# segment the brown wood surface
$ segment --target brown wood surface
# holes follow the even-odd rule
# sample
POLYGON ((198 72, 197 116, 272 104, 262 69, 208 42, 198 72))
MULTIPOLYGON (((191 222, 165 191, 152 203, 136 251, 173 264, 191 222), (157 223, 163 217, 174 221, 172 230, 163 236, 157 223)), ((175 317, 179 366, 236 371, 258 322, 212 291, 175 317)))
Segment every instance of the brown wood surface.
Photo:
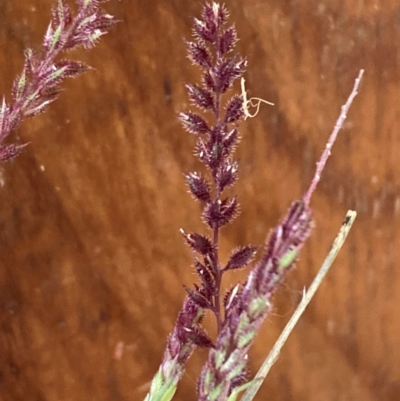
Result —
MULTIPOLYGON (((179 234, 179 228, 202 231, 198 207, 187 193, 182 174, 199 166, 192 156, 193 138, 184 132, 175 116, 189 106, 183 84, 197 80, 199 74, 186 58, 182 37, 190 36, 191 17, 199 14, 202 4, 196 1, 123 0, 106 3, 107 11, 123 21, 92 50, 69 53, 70 57, 86 61, 97 69, 63 85, 65 90, 47 113, 24 123, 15 135, 32 143, 17 160, 0 166, 0 400, 9 401, 142 400, 161 359, 167 334, 172 328, 184 296, 181 283, 191 284, 194 279, 189 254, 179 234)), ((249 57, 247 84, 250 94, 274 101, 275 107, 264 106, 257 117, 241 125, 242 142, 238 150, 242 171, 236 188, 243 210, 239 218, 224 231, 221 248, 224 256, 237 244, 262 243, 270 227, 280 219, 290 203, 307 189, 316 162, 360 68, 366 68, 365 78, 312 202, 317 225, 298 266, 275 297, 275 309, 264 325, 251 354, 250 374, 254 373, 302 296, 301 291, 317 271, 348 208, 359 211, 356 223, 331 272, 287 343, 257 399, 280 401, 400 400, 400 46, 400 4, 394 0, 288 0, 282 1, 226 0, 241 39, 238 49, 249 57)), ((9 96, 12 80, 21 69, 23 48, 39 46, 50 17, 51 0, 4 1, 0 1, 0 92, 9 96)), ((175 400, 195 400, 195 381, 206 352, 201 350, 192 358, 175 400)))

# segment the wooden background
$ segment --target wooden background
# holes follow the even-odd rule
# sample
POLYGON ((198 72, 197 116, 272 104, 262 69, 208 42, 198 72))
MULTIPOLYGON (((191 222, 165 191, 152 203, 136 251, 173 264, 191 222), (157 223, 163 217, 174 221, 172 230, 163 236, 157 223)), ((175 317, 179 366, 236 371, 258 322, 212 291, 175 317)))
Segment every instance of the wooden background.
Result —
MULTIPOLYGON (((184 296, 182 283, 191 284, 195 278, 190 267, 190 255, 179 234, 179 228, 203 231, 198 207, 187 193, 182 174, 199 166, 192 156, 193 138, 183 131, 175 115, 189 106, 183 84, 198 80, 198 71, 187 61, 182 37, 189 38, 192 17, 200 15, 200 1, 123 0, 106 3, 105 10, 123 20, 93 50, 68 53, 71 58, 86 61, 97 69, 62 85, 65 90, 47 113, 24 123, 15 135, 31 144, 17 160, 0 166, 0 399, 6 401, 142 400, 162 357, 166 336, 173 326, 184 296)), ((362 85, 312 202, 316 227, 298 266, 275 297, 275 309, 264 325, 251 354, 250 374, 254 374, 300 299, 303 286, 308 285, 318 269, 349 207, 358 211, 357 221, 334 267, 289 340, 261 390, 258 400, 291 401, 399 400, 400 388, 400 138, 400 6, 396 0, 288 0, 282 1, 226 0, 240 37, 238 49, 250 59, 246 76, 249 93, 275 102, 275 107, 264 106, 257 117, 241 125, 243 140, 238 152, 242 172, 236 190, 244 212, 224 231, 221 249, 224 256, 237 244, 263 243, 269 228, 278 222, 292 200, 302 195, 309 185, 316 161, 361 67, 366 71, 362 85)), ((52 0, 0 1, 0 91, 8 97, 14 76, 21 71, 23 48, 39 47, 49 20, 52 0)), ((200 350, 191 360, 175 400, 195 400, 195 381, 206 352, 200 350)))

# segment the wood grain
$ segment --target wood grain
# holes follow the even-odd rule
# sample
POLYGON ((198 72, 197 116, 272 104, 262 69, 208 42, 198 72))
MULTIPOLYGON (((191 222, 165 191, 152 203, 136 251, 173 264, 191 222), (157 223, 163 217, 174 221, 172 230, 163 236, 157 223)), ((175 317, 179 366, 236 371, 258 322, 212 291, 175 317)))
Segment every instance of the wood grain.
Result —
MULTIPOLYGON (((198 207, 187 193, 182 174, 199 167, 192 154, 193 138, 182 130, 175 115, 189 107, 183 84, 198 80, 198 73, 187 59, 182 37, 189 37, 192 18, 202 10, 199 2, 130 0, 109 2, 104 7, 122 21, 93 50, 70 53, 70 57, 86 61, 97 69, 63 85, 65 91, 47 113, 24 123, 15 135, 31 144, 17 160, 0 166, 0 355, 0 399, 5 401, 142 400, 161 359, 166 337, 173 325, 184 296, 182 285, 194 282, 189 253, 179 236, 179 228, 203 231, 198 207)), ((250 374, 255 372, 300 299, 303 286, 309 284, 324 257, 347 209, 357 209, 358 219, 331 272, 286 345, 261 390, 258 400, 293 401, 399 400, 400 388, 400 273, 400 169, 400 102, 400 6, 395 0, 287 1, 227 0, 240 37, 239 50, 250 59, 246 77, 249 94, 275 102, 275 107, 263 107, 258 117, 241 125, 242 142, 238 150, 242 172, 236 190, 242 205, 242 215, 223 232, 221 250, 225 257, 236 244, 263 243, 270 227, 280 219, 291 202, 307 190, 317 159, 361 67, 366 69, 363 83, 312 202, 316 226, 299 264, 275 298, 274 312, 265 324, 251 353, 250 374)), ((23 48, 38 48, 50 17, 51 0, 28 0, 24 2, 0 2, 0 92, 8 96, 14 76, 21 71, 23 48)), ((175 400, 195 400, 195 380, 207 353, 200 350, 192 359, 175 400)))

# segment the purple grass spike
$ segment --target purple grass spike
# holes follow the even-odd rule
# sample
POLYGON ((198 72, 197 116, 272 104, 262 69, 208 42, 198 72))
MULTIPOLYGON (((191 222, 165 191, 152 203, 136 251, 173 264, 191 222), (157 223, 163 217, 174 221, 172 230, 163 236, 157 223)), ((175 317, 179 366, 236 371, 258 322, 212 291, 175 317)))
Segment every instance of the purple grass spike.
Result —
POLYGON ((194 19, 193 40, 186 42, 190 60, 201 69, 202 77, 200 84, 187 84, 188 96, 197 112, 191 111, 182 112, 179 116, 183 127, 196 138, 195 153, 206 168, 207 173, 190 172, 185 175, 190 194, 203 206, 202 218, 210 234, 188 233, 180 229, 185 241, 189 246, 193 254, 195 271, 201 281, 192 288, 185 287, 188 297, 181 312, 172 334, 168 339, 167 349, 159 371, 153 379, 152 388, 146 399, 150 401, 158 399, 169 400, 172 395, 181 376, 188 356, 196 345, 212 349, 215 345, 201 327, 201 319, 183 318, 188 315, 188 306, 202 316, 207 308, 215 315, 219 332, 222 328, 225 314, 222 308, 221 280, 225 271, 246 267, 253 258, 257 248, 252 246, 243 247, 234 251, 228 264, 224 269, 221 265, 219 254, 219 240, 221 228, 234 220, 240 210, 238 201, 236 197, 223 196, 226 189, 234 184, 238 177, 238 163, 233 159, 234 151, 239 141, 237 126, 244 116, 242 97, 238 93, 224 99, 235 82, 243 76, 247 63, 246 59, 236 54, 232 54, 237 40, 236 28, 227 25, 228 13, 226 7, 213 2, 204 6, 201 19, 194 19), (184 350, 185 358, 178 358, 180 350, 184 350), (174 354, 168 351, 174 343, 174 354), (185 336, 177 336, 177 333, 185 333, 185 336), (175 366, 166 370, 165 366, 175 366))
POLYGON ((194 19, 193 40, 186 42, 190 60, 199 67, 202 73, 202 81, 200 85, 192 84, 186 85, 191 102, 202 112, 208 114, 203 117, 191 111, 181 113, 180 117, 183 127, 189 132, 196 135, 195 153, 208 170, 208 175, 195 172, 185 174, 190 192, 196 200, 200 201, 203 207, 202 219, 210 231, 211 251, 204 252, 203 238, 209 238, 199 234, 183 234, 191 249, 201 255, 194 255, 196 271, 200 278, 201 284, 192 291, 197 291, 203 296, 208 296, 209 309, 215 314, 219 331, 223 324, 223 312, 221 308, 221 284, 223 273, 232 269, 246 267, 254 255, 256 247, 243 248, 242 253, 237 255, 225 269, 221 267, 218 247, 221 228, 233 221, 240 211, 239 202, 235 196, 223 196, 226 189, 234 184, 238 177, 238 163, 233 158, 234 150, 239 142, 238 123, 244 118, 243 101, 242 96, 236 93, 225 99, 225 94, 244 73, 247 63, 246 59, 233 53, 237 38, 236 28, 227 25, 228 13, 226 7, 214 2, 204 5, 201 19, 194 19), (199 263, 206 268, 197 269, 199 263))

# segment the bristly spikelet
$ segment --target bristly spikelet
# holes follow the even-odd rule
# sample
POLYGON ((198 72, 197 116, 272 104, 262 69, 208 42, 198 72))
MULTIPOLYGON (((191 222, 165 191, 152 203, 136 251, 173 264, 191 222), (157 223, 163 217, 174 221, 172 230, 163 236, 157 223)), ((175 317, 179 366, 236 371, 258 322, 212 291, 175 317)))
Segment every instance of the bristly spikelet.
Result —
POLYGON ((223 200, 217 200, 206 204, 202 216, 204 222, 212 229, 216 228, 220 228, 225 225, 231 222, 239 213, 239 205, 236 198, 229 199, 227 198, 223 200))
POLYGON ((209 51, 205 45, 201 43, 191 42, 185 42, 187 43, 188 51, 189 55, 188 56, 191 61, 195 64, 199 66, 199 67, 210 68, 212 67, 212 57, 209 51))
POLYGON ((241 119, 244 115, 243 104, 243 100, 242 96, 236 95, 227 103, 226 109, 225 120, 224 118, 225 123, 233 123, 241 119))
POLYGON ((235 56, 229 60, 222 60, 216 64, 214 73, 215 75, 214 83, 217 91, 221 93, 225 93, 232 85, 234 81, 242 76, 247 66, 247 60, 239 57, 235 56))
POLYGON ((62 25, 65 27, 69 27, 72 21, 72 17, 71 12, 69 5, 64 1, 66 0, 57 0, 57 4, 53 5, 52 10, 52 22, 54 26, 57 26, 62 25))
POLYGON ((26 144, 12 144, 8 145, 0 146, 0 161, 4 161, 3 162, 12 160, 13 159, 19 155, 22 151, 29 143, 24 143, 26 144))
POLYGON ((196 270, 196 272, 200 278, 202 285, 205 294, 209 299, 216 294, 217 287, 216 286, 215 280, 215 276, 208 266, 207 267, 207 262, 206 260, 204 264, 200 262, 200 261, 196 259, 194 266, 196 270))
POLYGON ((189 132, 193 134, 198 135, 210 133, 210 129, 207 124, 203 118, 196 114, 191 112, 186 112, 188 113, 181 113, 179 114, 179 118, 184 128, 189 132))
POLYGON ((223 56, 231 51, 232 51, 238 39, 237 38, 237 34, 235 29, 233 26, 229 28, 222 34, 219 44, 219 50, 223 56))
POLYGON ((215 111, 214 97, 212 93, 208 90, 196 85, 189 85, 190 84, 186 85, 186 89, 187 87, 189 97, 193 104, 202 109, 215 111))
POLYGON ((186 180, 191 193, 194 197, 196 199, 203 202, 211 202, 210 185, 207 180, 197 173, 193 172, 186 175, 186 180))
POLYGON ((225 133, 222 139, 222 144, 224 157, 227 158, 233 155, 234 150, 235 151, 236 147, 240 140, 237 129, 235 128, 230 131, 225 133))
POLYGON ((205 296, 204 291, 199 289, 198 286, 195 286, 195 290, 193 290, 185 286, 184 287, 189 297, 199 308, 210 309, 212 308, 212 304, 211 304, 209 299, 205 296))
POLYGON ((211 339, 203 329, 197 326, 193 326, 190 330, 189 329, 187 334, 188 340, 192 342, 193 344, 203 348, 211 348, 215 347, 211 339))
POLYGON ((218 188, 221 193, 228 187, 234 184, 237 179, 238 175, 238 163, 236 161, 232 162, 224 163, 220 170, 219 177, 218 188))
POLYGON ((225 270, 235 269, 239 269, 244 267, 248 265, 253 259, 258 248, 257 246, 253 246, 247 245, 249 246, 241 246, 237 248, 233 251, 229 260, 225 268, 225 270))
POLYGON ((209 255, 213 254, 214 250, 214 247, 210 239, 207 237, 196 233, 190 234, 185 233, 183 229, 180 229, 181 233, 184 237, 186 241, 187 244, 195 251, 203 255, 209 255))

